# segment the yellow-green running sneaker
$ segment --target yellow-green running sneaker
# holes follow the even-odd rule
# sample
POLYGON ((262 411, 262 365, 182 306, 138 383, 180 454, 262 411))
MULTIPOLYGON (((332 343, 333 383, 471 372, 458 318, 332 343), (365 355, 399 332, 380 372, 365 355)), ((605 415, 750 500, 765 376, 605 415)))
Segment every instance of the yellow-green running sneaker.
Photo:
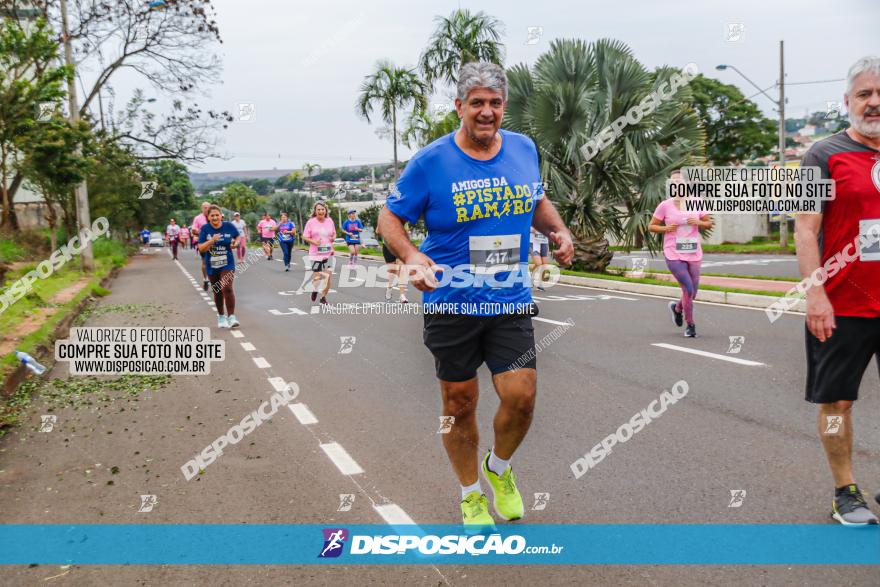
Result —
POLYGON ((488 468, 488 461, 491 450, 482 461, 482 469, 493 490, 493 506, 497 514, 507 521, 517 520, 523 517, 524 507, 521 495, 516 486, 516 477, 509 464, 503 475, 499 476, 488 468))
POLYGON ((488 510, 488 504, 486 496, 476 491, 472 491, 460 502, 465 532, 469 534, 476 534, 484 530, 495 530, 495 524, 493 519, 488 510))

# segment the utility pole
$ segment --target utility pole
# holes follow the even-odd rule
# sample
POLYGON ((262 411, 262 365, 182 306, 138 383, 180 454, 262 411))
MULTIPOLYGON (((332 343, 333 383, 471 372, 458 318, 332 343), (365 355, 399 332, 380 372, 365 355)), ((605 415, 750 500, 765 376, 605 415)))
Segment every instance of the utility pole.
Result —
MULTIPOLYGON (((90 227, 91 223, 86 180, 84 179, 75 189, 75 197, 77 224, 80 231, 84 228, 90 227)), ((62 32, 66 64, 74 70, 75 66, 73 60, 72 49, 70 43, 66 0, 60 0, 60 8, 62 19, 62 32)), ((71 122, 75 123, 80 120, 74 73, 68 81, 68 91, 70 115, 71 122)), ((81 259, 83 271, 90 272, 94 271, 94 257, 90 240, 81 244, 81 259)), ((81 146, 76 152, 81 154, 81 146)))
MULTIPOLYGON (((784 170, 785 164, 785 95, 784 90, 785 86, 784 75, 784 41, 780 39, 779 48, 780 67, 779 90, 779 100, 778 104, 779 116, 779 161, 780 169, 784 170)), ((780 210, 780 247, 787 247, 788 227, 788 215, 780 210)))

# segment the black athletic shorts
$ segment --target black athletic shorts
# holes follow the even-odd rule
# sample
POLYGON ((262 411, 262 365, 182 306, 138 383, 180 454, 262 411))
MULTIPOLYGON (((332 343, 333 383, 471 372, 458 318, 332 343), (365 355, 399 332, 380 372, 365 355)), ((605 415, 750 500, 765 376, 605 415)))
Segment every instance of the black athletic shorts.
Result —
MULTIPOLYGON (((465 381, 475 377, 479 366, 485 362, 493 375, 519 368, 536 368, 536 354, 531 314, 506 314, 495 316, 473 316, 457 314, 425 314, 423 339, 425 344, 434 356, 437 378, 444 381, 456 382, 465 381)), ((537 306, 533 304, 533 315, 537 315, 537 306)))
POLYGON ((271 243, 274 241, 274 237, 265 237, 261 236, 259 240, 263 243, 271 243))
POLYGON ((383 242, 382 251, 384 259, 386 263, 392 263, 396 262, 397 258, 383 242))
POLYGON ((843 400, 853 401, 857 400, 861 380, 872 357, 880 364, 880 318, 843 317, 837 316, 835 320, 836 326, 831 337, 822 343, 806 329, 806 351, 808 367, 806 390, 806 400, 813 403, 830 403, 843 400))

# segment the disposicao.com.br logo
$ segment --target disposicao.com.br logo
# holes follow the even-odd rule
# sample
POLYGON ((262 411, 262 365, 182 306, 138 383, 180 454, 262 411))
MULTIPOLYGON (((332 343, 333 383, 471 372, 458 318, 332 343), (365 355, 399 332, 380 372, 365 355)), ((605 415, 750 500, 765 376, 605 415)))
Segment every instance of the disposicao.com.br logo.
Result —
MULTIPOLYGON (((392 534, 388 535, 350 535, 349 555, 469 555, 473 556, 488 555, 551 554, 560 554, 565 546, 554 545, 528 546, 525 537, 518 535, 483 534, 471 535, 448 534, 444 535, 402 535, 392 534)), ((342 553, 344 544, 349 537, 348 530, 340 528, 323 529, 323 546, 319 558, 337 557, 342 553)))

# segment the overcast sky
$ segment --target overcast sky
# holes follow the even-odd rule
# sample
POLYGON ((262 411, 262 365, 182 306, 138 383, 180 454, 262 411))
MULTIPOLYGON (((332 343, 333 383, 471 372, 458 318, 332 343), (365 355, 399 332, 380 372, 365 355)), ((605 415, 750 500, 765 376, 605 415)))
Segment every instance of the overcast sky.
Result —
MULTIPOLYGON (((222 150, 230 159, 213 159, 191 171, 299 168, 305 160, 329 166, 391 160, 391 140, 379 138, 374 131, 382 124, 368 124, 355 114, 354 107, 359 85, 379 58, 388 58, 398 65, 414 66, 434 27, 433 17, 461 8, 484 11, 502 21, 508 66, 524 62, 532 65, 554 38, 578 38, 590 41, 608 36, 626 42, 645 66, 697 64, 702 73, 737 86, 749 97, 757 91, 733 71, 715 71, 715 64, 732 63, 764 89, 778 79, 778 41, 785 40, 786 83, 843 78, 850 64, 863 55, 880 54, 880 3, 876 0, 736 0, 628 0, 617 2, 543 0, 539 2, 483 1, 366 1, 214 0, 223 44, 218 48, 224 64, 223 81, 203 102, 210 107, 238 112, 238 103, 255 103, 255 122, 236 122, 222 136, 222 150), (526 44, 528 27, 544 27, 538 44, 526 44), (728 41, 728 24, 743 24, 741 40, 728 41)), ((787 86, 787 116, 801 116, 808 110, 825 110, 827 101, 842 100, 843 82, 787 86)), ((770 116, 775 116, 772 103, 761 95, 753 99, 770 116)), ((401 146, 400 159, 407 159, 411 153, 401 146)))

